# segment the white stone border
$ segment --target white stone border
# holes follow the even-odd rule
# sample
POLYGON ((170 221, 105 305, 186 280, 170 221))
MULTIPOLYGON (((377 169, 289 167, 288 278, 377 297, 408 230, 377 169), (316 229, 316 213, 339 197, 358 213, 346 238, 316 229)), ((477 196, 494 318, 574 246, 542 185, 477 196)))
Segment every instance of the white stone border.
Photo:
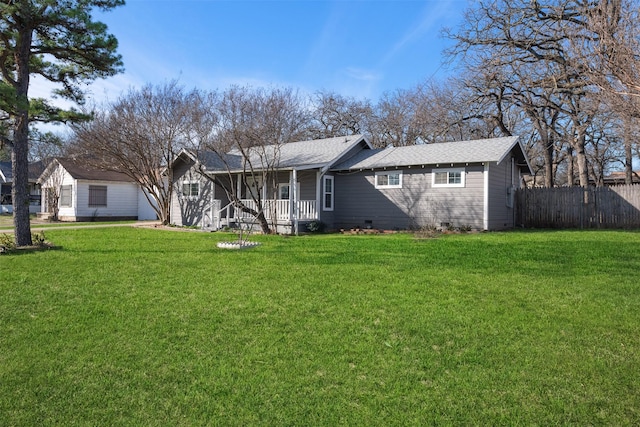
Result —
POLYGON ((252 248, 260 245, 260 242, 251 242, 245 241, 241 242, 235 241, 231 242, 225 241, 227 242, 218 242, 217 247, 221 249, 225 249, 236 250, 252 248))

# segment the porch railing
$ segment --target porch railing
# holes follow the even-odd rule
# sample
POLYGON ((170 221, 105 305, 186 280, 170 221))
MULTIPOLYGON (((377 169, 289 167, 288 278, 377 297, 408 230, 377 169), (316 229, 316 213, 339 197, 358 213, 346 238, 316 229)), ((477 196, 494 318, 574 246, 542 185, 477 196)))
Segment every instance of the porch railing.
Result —
MULTIPOLYGON (((264 200, 262 203, 266 219, 271 220, 275 219, 278 221, 289 221, 293 219, 290 213, 291 207, 291 202, 287 199, 277 199, 275 200, 264 200)), ((316 200, 301 200, 297 202, 297 213, 294 209, 293 215, 297 215, 298 220, 312 220, 317 219, 316 200)), ((242 203, 246 206, 251 209, 257 210, 257 205, 252 199, 243 199, 242 203)), ((241 218, 246 219, 251 217, 250 213, 240 212, 241 218)))
MULTIPOLYGON (((211 217, 209 223, 214 224, 214 227, 218 229, 235 221, 248 220, 253 220, 251 215, 233 207, 233 203, 230 203, 220 209, 220 200, 215 200, 213 204, 208 207, 206 211, 211 210, 211 217)), ((263 208, 268 221, 286 222, 292 220, 291 211, 291 203, 289 199, 263 200, 263 208)), ((297 215, 297 219, 305 221, 318 219, 315 200, 302 200, 297 202, 297 213, 294 209, 293 214, 297 215)), ((257 205, 252 199, 242 199, 242 203, 250 209, 257 210, 257 205)))

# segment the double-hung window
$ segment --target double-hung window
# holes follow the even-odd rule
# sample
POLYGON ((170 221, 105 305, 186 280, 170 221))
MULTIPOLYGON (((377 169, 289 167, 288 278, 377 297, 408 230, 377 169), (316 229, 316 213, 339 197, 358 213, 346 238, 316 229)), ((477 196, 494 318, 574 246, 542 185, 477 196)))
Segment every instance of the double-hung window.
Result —
POLYGON ((89 194, 88 207, 107 207, 107 186, 95 185, 89 185, 89 194))
POLYGON ((184 197, 193 198, 197 198, 199 195, 199 182, 184 182, 182 186, 182 193, 184 197))
POLYGON ((70 185, 63 185, 60 189, 60 194, 59 203, 60 207, 71 207, 72 205, 72 186, 70 185))
POLYGON ((402 188, 402 171, 396 171, 386 171, 376 172, 375 177, 375 188, 379 189, 392 188, 402 188))
POLYGON ((334 176, 325 176, 323 179, 323 211, 333 211, 334 207, 334 176))
POLYGON ((434 169, 433 172, 432 187, 465 187, 465 173, 464 168, 453 168, 451 169, 434 169))

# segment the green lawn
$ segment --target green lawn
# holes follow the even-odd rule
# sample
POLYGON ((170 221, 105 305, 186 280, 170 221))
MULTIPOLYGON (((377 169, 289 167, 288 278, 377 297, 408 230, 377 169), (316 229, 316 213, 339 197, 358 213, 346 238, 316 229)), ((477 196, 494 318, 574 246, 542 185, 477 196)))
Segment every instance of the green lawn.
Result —
POLYGON ((409 235, 363 236, 326 235, 297 237, 257 236, 263 246, 239 252, 217 250, 215 243, 229 235, 126 228, 46 231, 47 237, 61 249, 0 255, 0 425, 137 425, 141 426, 246 425, 640 425, 640 233, 619 231, 494 233, 444 236, 438 239, 418 240, 409 235))
POLYGON ((13 216, 8 214, 0 214, 0 228, 5 228, 14 226, 13 225, 13 216))
MULTIPOLYGON (((42 220, 38 220, 32 215, 30 224, 32 229, 36 228, 41 229, 41 228, 68 227, 79 227, 86 226, 88 227, 97 225, 118 224, 132 224, 137 221, 107 221, 85 222, 51 222, 42 220)), ((14 226, 13 221, 13 216, 9 214, 0 214, 0 233, 13 233, 14 226)))

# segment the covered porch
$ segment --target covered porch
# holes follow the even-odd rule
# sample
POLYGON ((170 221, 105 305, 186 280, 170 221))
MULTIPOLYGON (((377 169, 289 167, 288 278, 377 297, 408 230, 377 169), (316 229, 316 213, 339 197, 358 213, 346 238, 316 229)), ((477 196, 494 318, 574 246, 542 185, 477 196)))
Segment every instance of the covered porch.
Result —
POLYGON ((319 206, 321 172, 317 169, 298 170, 294 169, 289 171, 278 171, 273 177, 250 177, 244 181, 239 173, 234 180, 235 193, 241 197, 238 204, 229 200, 221 188, 215 188, 210 203, 204 210, 203 215, 202 228, 216 230, 224 228, 250 224, 257 224, 257 219, 246 209, 258 212, 262 211, 266 219, 275 231, 282 233, 295 233, 299 231, 301 223, 305 224, 320 219, 319 206), (242 184, 246 181, 247 185, 242 184))
MULTIPOLYGON (((271 199, 262 201, 262 210, 268 222, 274 225, 275 228, 279 229, 283 227, 288 228, 295 227, 297 222, 307 222, 318 220, 317 203, 315 200, 300 200, 294 201, 290 199, 271 199)), ((215 199, 213 202, 210 209, 205 212, 202 224, 203 228, 210 228, 216 230, 241 224, 248 224, 256 222, 256 218, 249 213, 244 211, 232 202, 222 206, 223 200, 215 199)), ((255 211, 259 211, 259 206, 253 199, 242 199, 240 202, 247 208, 255 211)))

